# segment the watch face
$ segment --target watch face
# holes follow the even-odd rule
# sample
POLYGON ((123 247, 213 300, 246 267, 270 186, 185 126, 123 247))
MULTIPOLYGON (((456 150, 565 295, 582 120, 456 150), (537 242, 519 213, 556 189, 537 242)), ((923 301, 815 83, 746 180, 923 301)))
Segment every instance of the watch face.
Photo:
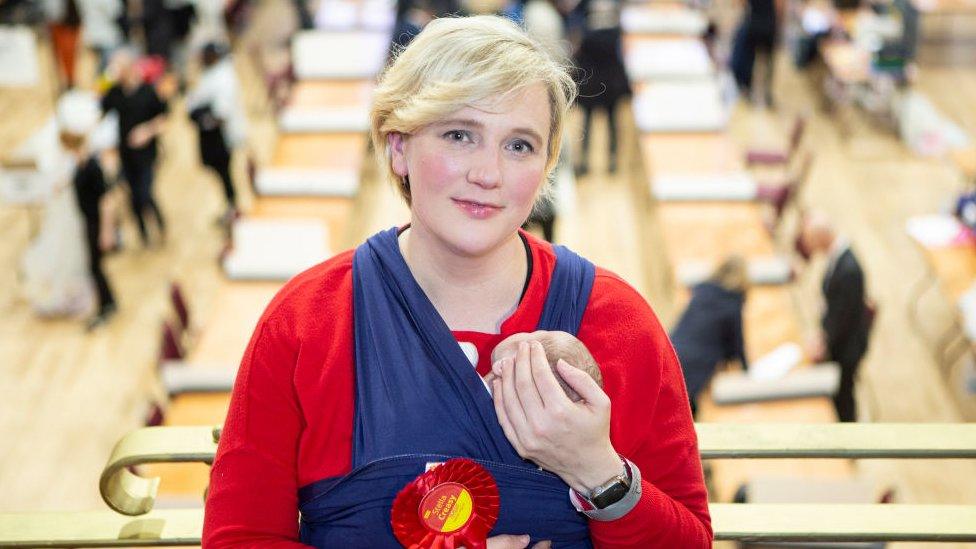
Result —
POLYGON ((629 487, 624 480, 619 480, 598 494, 595 494, 590 501, 596 509, 603 509, 623 499, 629 491, 629 487))

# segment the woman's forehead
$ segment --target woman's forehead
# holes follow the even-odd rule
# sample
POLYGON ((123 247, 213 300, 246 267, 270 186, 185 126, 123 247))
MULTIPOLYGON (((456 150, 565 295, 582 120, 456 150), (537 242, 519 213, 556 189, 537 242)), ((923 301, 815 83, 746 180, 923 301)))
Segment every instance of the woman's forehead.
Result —
POLYGON ((514 129, 523 128, 530 129, 544 136, 548 134, 551 121, 551 106, 546 88, 540 83, 513 92, 481 99, 470 103, 466 106, 451 113, 434 122, 435 125, 458 123, 473 126, 483 126, 502 129, 514 129))

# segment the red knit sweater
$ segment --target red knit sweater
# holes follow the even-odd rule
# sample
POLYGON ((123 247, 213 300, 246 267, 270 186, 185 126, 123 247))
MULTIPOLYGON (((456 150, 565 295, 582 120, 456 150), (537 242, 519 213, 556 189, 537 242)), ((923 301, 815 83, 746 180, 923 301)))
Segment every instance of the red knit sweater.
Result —
MULTIPOLYGON (((339 255, 294 278, 274 298, 257 325, 241 365, 212 472, 203 535, 203 547, 298 547, 297 492, 302 485, 350 471, 354 400, 352 251, 339 255)), ((609 522, 590 521, 591 537, 596 547, 685 548, 711 547, 711 528, 696 439, 680 368, 667 336, 645 300, 617 276, 599 268, 578 336, 601 366, 605 390, 611 399, 611 440, 616 450, 641 468, 644 494, 636 508, 620 519, 609 522)), ((473 343, 479 351, 478 372, 484 376, 490 369, 491 349, 504 338, 514 333, 534 331, 543 306, 555 260, 551 246, 528 236, 534 267, 524 296, 516 311, 502 325, 500 334, 454 332, 456 339, 473 343)))

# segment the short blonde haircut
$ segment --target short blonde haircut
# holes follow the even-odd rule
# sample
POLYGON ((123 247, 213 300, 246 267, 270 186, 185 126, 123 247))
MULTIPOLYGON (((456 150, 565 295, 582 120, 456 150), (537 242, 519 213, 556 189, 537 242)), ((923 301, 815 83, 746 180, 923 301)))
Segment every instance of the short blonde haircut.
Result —
POLYGON ((710 281, 718 285, 731 292, 744 293, 748 290, 750 284, 748 274, 748 268, 745 260, 742 256, 736 255, 732 255, 727 258, 718 266, 710 277, 710 281))
POLYGON ((542 44, 531 38, 513 22, 498 16, 442 17, 431 22, 396 56, 379 81, 370 115, 372 143, 380 166, 410 204, 410 186, 393 171, 387 140, 390 133, 410 134, 480 100, 501 97, 538 83, 546 86, 550 104, 550 128, 548 136, 546 174, 547 180, 558 160, 566 112, 575 98, 576 88, 565 60, 557 60, 542 44))

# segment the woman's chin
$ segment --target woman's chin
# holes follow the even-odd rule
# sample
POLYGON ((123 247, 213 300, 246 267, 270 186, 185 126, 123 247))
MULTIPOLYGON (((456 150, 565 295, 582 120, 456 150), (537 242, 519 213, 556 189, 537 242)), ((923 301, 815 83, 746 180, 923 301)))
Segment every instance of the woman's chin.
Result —
POLYGON ((444 240, 452 251, 459 256, 474 258, 486 256, 499 249, 516 235, 517 227, 486 227, 473 231, 459 228, 445 235, 444 240))

